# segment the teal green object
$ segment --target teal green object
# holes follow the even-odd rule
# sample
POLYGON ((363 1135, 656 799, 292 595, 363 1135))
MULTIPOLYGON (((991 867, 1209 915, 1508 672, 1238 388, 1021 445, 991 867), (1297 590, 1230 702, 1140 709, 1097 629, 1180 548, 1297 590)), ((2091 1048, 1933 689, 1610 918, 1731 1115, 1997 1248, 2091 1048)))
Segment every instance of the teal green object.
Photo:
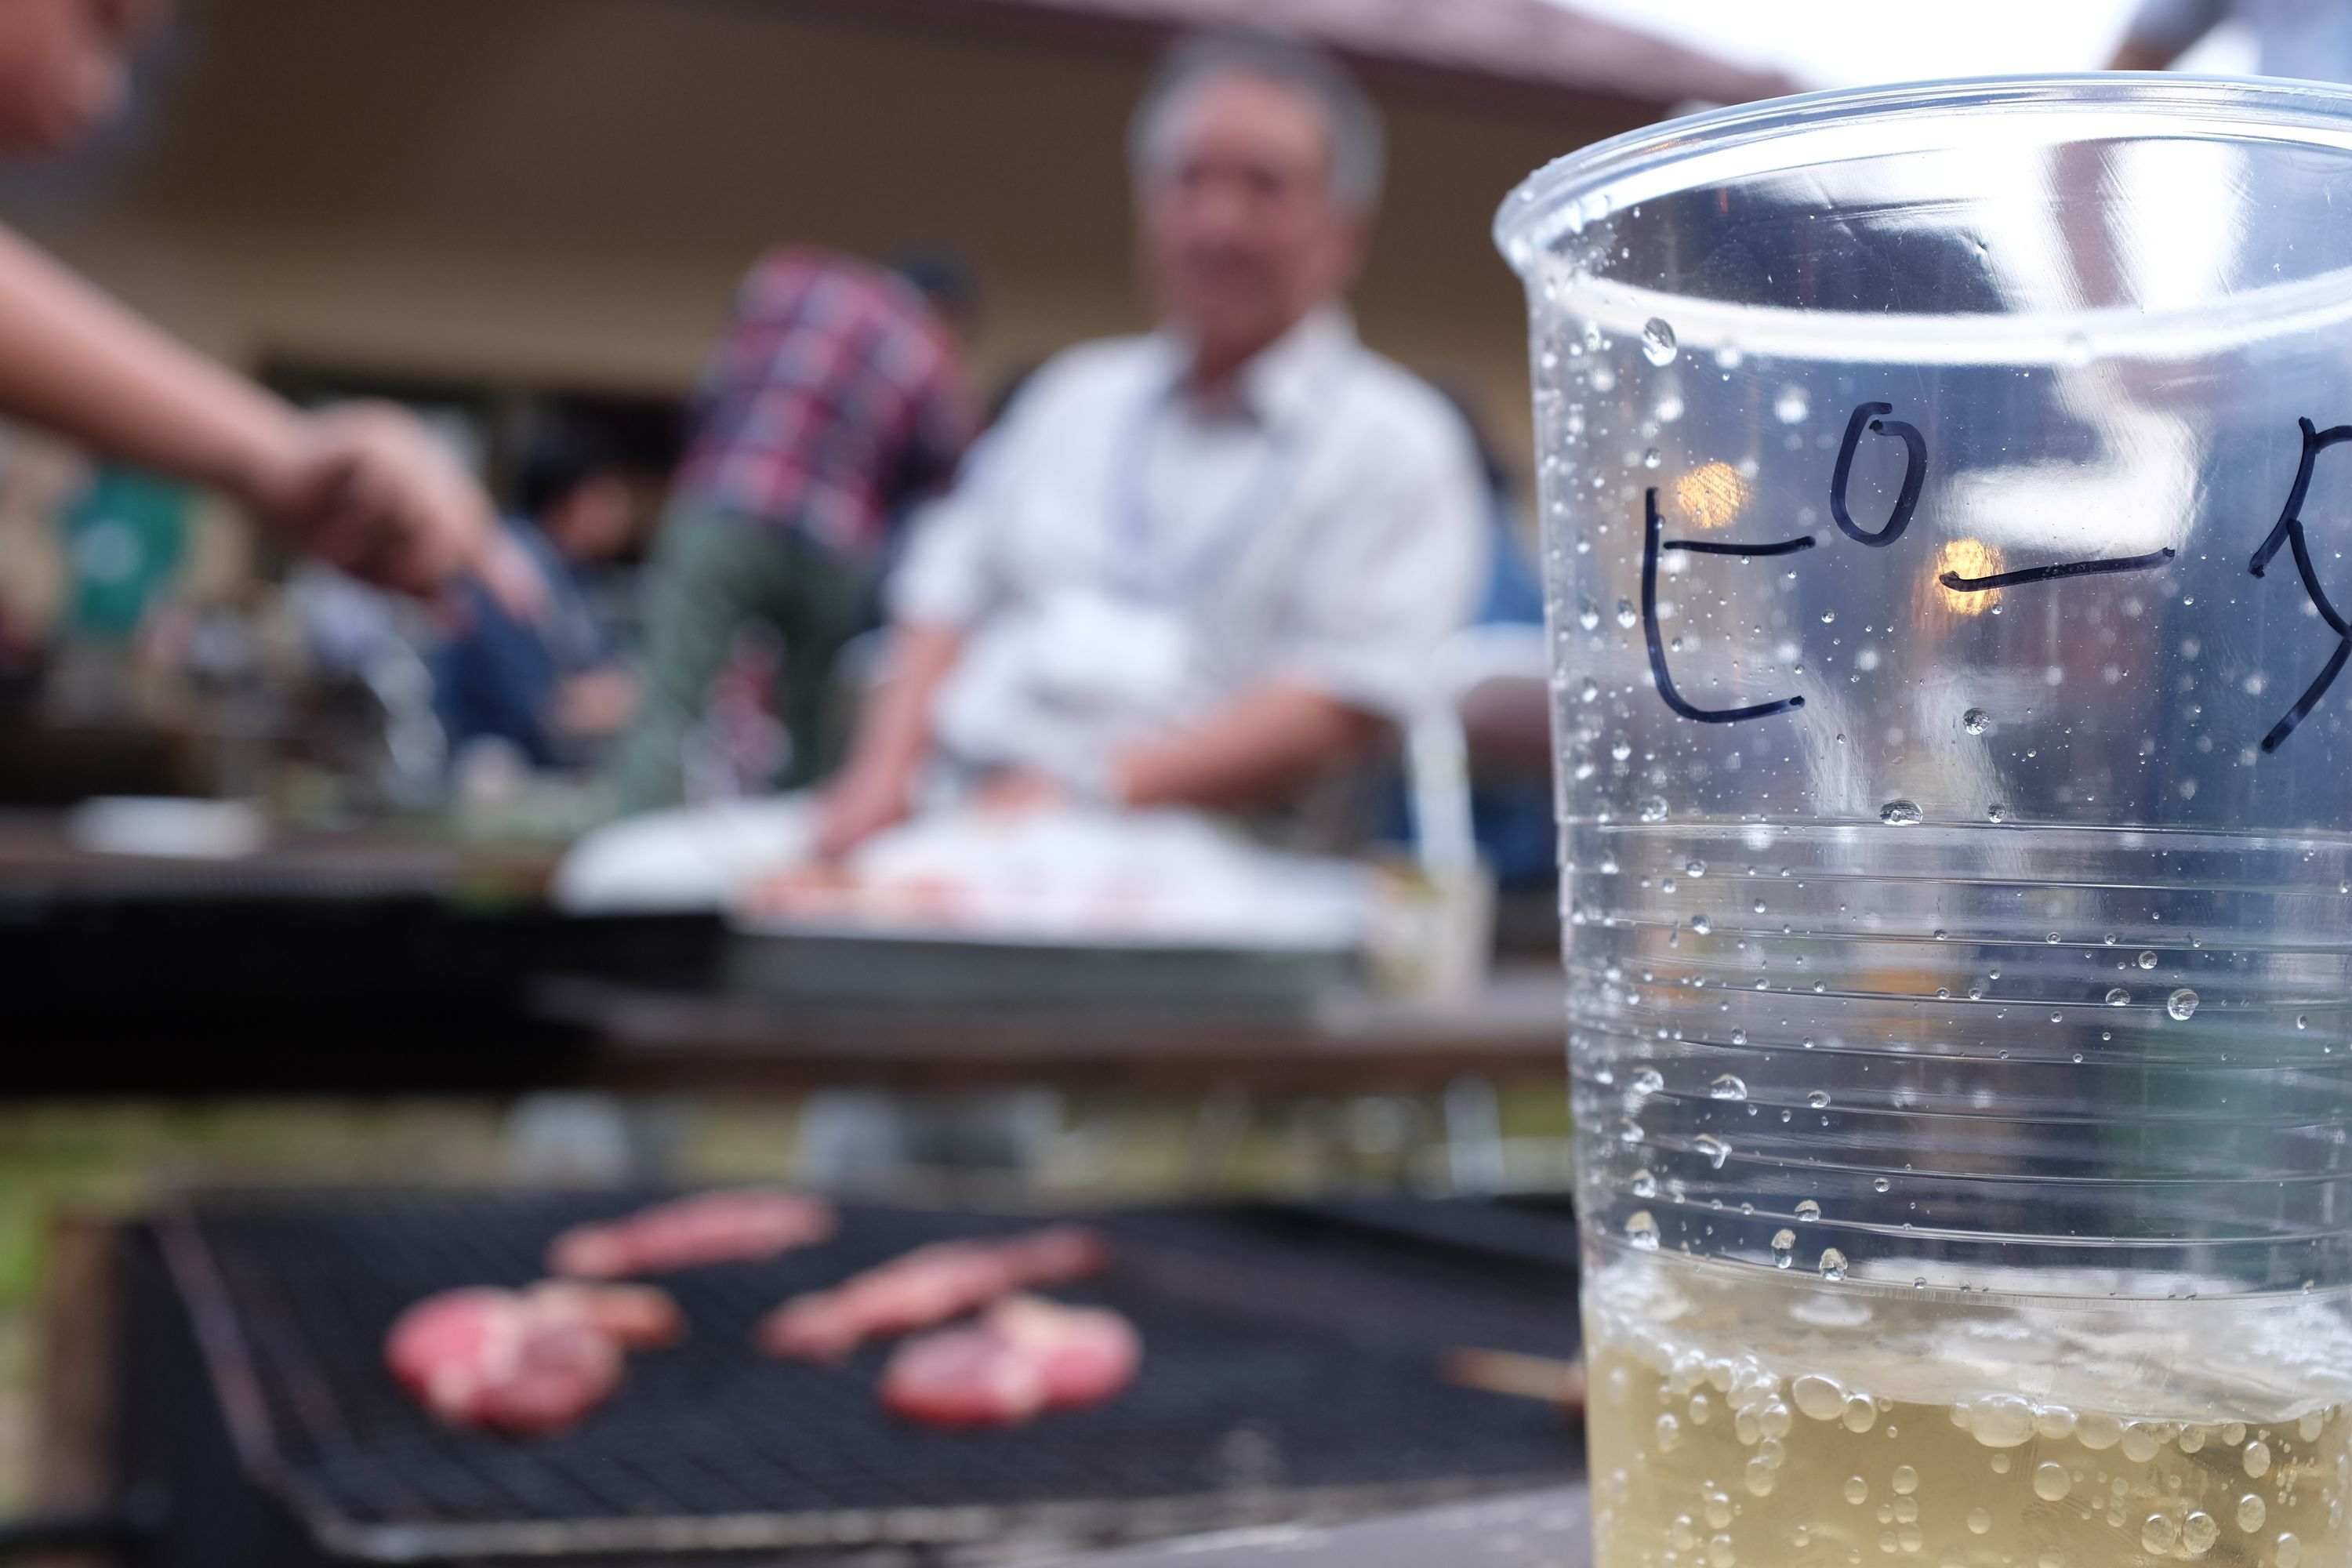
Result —
POLYGON ((62 526, 71 574, 72 594, 69 626, 75 635, 93 640, 127 641, 175 573, 184 553, 191 497, 186 488, 131 470, 109 467, 98 470, 89 486, 66 512, 62 526))

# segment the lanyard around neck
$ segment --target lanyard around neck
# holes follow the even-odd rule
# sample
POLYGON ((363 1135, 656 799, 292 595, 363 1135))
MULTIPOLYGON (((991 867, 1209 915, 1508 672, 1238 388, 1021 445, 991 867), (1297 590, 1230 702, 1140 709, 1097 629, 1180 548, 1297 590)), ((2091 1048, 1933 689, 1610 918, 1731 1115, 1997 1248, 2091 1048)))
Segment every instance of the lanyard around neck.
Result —
POLYGON ((1190 597, 1232 558, 1231 545, 1274 511, 1295 484, 1305 454, 1305 417, 1327 416, 1352 356, 1341 354, 1318 381, 1314 396, 1299 401, 1299 414, 1286 420, 1267 418, 1264 449, 1248 481, 1180 559, 1167 559, 1158 542, 1148 484, 1149 442, 1152 425, 1182 393, 1175 382, 1149 388, 1138 401, 1114 453, 1110 580, 1122 596, 1141 602, 1173 605, 1190 597))

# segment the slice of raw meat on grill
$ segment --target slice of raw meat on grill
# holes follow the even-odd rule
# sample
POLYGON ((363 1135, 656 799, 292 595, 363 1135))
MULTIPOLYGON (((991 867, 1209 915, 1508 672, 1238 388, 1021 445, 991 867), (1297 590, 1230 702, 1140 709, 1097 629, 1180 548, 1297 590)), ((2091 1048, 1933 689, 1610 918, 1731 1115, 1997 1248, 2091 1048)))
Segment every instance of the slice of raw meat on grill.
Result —
POLYGON ((626 1349, 660 1348, 676 1342, 683 1336, 685 1324, 682 1313, 667 1293, 653 1286, 553 1279, 533 1285, 528 1293, 530 1302, 544 1311, 579 1321, 606 1334, 626 1349))
POLYGON ((615 1221, 578 1226, 559 1235, 549 1248, 547 1263, 551 1273, 575 1279, 616 1279, 724 1261, 759 1259, 831 1238, 838 1223, 833 1205, 820 1199, 775 1189, 738 1189, 700 1194, 652 1206, 615 1221))
POLYGON ((938 1325, 1024 1289, 1072 1282, 1098 1272, 1108 1262, 1108 1249, 1097 1233, 1076 1226, 1056 1226, 1003 1240, 940 1242, 919 1248, 828 1289, 793 1298, 761 1321, 758 1341, 771 1353, 819 1363, 838 1360, 864 1342, 938 1325))
POLYGON ((451 1423, 526 1436, 550 1432, 572 1425, 611 1394, 621 1378, 624 1350, 673 1343, 683 1331, 683 1320, 667 1295, 651 1287, 550 1281, 523 1291, 476 1287, 446 1291, 415 1304, 395 1321, 386 1340, 386 1361, 395 1377, 432 1413, 451 1423))
POLYGON ((1083 1407, 1109 1399, 1134 1381, 1142 1352, 1139 1336, 1125 1318, 1107 1309, 1066 1307, 1035 1297, 1015 1296, 1000 1301, 974 1323, 926 1334, 905 1342, 892 1356, 883 1374, 879 1394, 885 1407, 910 1422, 947 1428, 1014 1425, 1045 1411, 1083 1407))

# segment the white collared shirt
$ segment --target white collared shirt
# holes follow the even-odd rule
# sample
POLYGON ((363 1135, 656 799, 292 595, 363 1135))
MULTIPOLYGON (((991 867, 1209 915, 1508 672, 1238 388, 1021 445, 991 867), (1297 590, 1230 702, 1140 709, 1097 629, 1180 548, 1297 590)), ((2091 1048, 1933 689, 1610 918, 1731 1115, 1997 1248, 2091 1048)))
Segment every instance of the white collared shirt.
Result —
POLYGON ((1361 346, 1344 310, 1318 310, 1244 368, 1229 404, 1210 407, 1179 387, 1186 353, 1168 334, 1082 345, 1048 363, 971 458, 956 489, 919 519, 890 598, 898 620, 962 627, 966 648, 938 698, 933 731, 950 763, 1071 773, 1126 747, 1201 721, 1248 690, 1272 681, 1301 686, 1375 714, 1406 719, 1427 701, 1434 647, 1467 617, 1486 565, 1482 483, 1469 436, 1453 409, 1428 385, 1361 346))

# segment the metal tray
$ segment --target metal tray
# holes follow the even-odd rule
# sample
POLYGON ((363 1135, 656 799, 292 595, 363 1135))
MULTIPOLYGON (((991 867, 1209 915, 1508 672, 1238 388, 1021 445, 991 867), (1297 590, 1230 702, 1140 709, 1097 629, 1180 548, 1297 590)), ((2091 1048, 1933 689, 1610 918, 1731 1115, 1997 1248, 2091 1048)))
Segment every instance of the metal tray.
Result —
POLYGON ((730 987, 742 993, 811 1004, 920 1006, 1061 1005, 1148 1009, 1189 1008, 1301 1015, 1352 973, 1353 955, 1340 949, 1262 949, 1110 941, 1078 943, 971 935, 937 935, 738 926, 729 939, 725 970, 730 987))

